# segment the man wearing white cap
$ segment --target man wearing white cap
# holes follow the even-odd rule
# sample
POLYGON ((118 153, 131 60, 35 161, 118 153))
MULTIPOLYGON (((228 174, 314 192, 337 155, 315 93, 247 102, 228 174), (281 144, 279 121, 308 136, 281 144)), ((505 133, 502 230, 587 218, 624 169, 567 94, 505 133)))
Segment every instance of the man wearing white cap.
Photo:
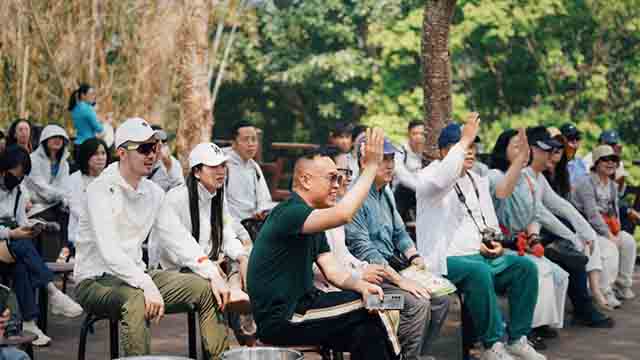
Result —
POLYGON ((76 244, 76 263, 74 272, 77 283, 76 296, 80 304, 89 312, 120 317, 122 333, 120 339, 125 356, 149 354, 150 350, 149 320, 159 321, 163 317, 165 305, 190 303, 195 305, 199 313, 200 330, 204 348, 209 355, 215 357, 228 347, 226 333, 220 312, 228 299, 228 292, 221 300, 218 283, 222 280, 214 264, 202 252, 196 244, 188 240, 190 236, 181 226, 177 218, 167 211, 161 211, 164 193, 156 184, 146 178, 155 163, 160 146, 156 131, 142 118, 130 118, 116 130, 115 144, 120 160, 112 164, 87 187, 87 199, 83 206, 79 222, 79 234, 76 244), (142 244, 152 229, 157 240, 164 249, 175 256, 181 266, 189 268, 194 274, 165 271, 147 271, 142 258, 142 244))

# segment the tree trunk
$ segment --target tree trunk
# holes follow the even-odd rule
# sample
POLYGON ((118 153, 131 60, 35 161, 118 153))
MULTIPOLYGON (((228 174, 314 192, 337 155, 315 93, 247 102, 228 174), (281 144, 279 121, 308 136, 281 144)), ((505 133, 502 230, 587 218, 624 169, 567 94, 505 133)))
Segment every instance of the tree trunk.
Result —
POLYGON ((440 131, 451 119, 452 110, 451 75, 451 60, 449 52, 449 31, 457 0, 427 0, 424 13, 422 47, 424 82, 423 80, 426 141, 425 157, 428 161, 439 157, 437 142, 440 131))
POLYGON ((188 169, 188 154, 198 143, 211 141, 211 136, 213 124, 212 107, 208 83, 208 22, 210 11, 210 1, 202 0, 191 0, 185 2, 185 11, 177 43, 180 58, 178 68, 180 80, 180 93, 181 119, 178 129, 176 145, 179 159, 184 169, 188 169))

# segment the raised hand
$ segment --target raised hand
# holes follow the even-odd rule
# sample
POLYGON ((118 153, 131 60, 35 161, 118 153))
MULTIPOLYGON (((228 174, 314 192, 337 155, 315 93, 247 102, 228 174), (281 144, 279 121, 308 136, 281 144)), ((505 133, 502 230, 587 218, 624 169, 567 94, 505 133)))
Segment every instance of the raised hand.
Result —
POLYGON ((517 140, 517 154, 515 160, 517 162, 523 167, 527 165, 529 161, 530 155, 530 148, 528 143, 528 139, 526 135, 526 132, 524 128, 520 128, 518 131, 517 140))
POLYGON ((463 127, 460 141, 468 147, 469 146, 474 143, 475 139, 477 136, 479 131, 480 121, 479 114, 476 112, 471 112, 468 116, 466 121, 463 127))
POLYGON ((366 129, 366 135, 365 142, 362 147, 362 159, 363 167, 378 167, 382 163, 383 159, 384 131, 380 128, 375 128, 371 129, 366 129))

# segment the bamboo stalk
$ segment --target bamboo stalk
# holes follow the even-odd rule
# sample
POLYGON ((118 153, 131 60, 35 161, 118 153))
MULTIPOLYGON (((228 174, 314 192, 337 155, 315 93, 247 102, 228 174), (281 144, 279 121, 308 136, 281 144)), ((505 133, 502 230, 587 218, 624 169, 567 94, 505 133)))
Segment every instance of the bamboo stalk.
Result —
POLYGON ((26 100, 27 94, 26 96, 27 83, 29 72, 29 60, 30 46, 28 43, 25 47, 23 61, 22 82, 21 86, 20 103, 20 108, 19 113, 21 118, 27 118, 26 109, 26 100))
POLYGON ((93 25, 91 31, 90 49, 89 66, 89 82, 94 85, 95 75, 96 48, 96 41, 98 25, 98 0, 92 0, 92 13, 93 25))
POLYGON ((212 107, 212 112, 215 108, 215 106, 218 92, 221 85, 222 79, 225 71, 226 65, 231 48, 234 40, 238 25, 239 21, 239 17, 242 13, 244 9, 245 2, 243 0, 238 6, 236 13, 236 18, 232 26, 232 29, 227 42, 223 56, 223 59, 220 65, 217 76, 216 81, 211 99, 212 107))
POLYGON ((60 71, 57 66, 55 58, 51 50, 48 42, 43 33, 42 28, 38 19, 35 13, 32 0, 28 0, 30 8, 29 10, 29 14, 32 18, 34 22, 39 35, 44 46, 50 62, 53 68, 61 88, 61 91, 64 92, 65 87, 63 78, 60 71))

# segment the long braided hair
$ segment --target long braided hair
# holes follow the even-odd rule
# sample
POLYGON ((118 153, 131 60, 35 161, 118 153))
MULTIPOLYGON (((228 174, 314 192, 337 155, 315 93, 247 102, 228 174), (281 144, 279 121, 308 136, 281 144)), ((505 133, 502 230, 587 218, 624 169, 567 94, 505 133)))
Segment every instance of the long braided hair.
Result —
MULTIPOLYGON (((224 188, 222 186, 216 193, 212 200, 211 207, 211 219, 210 217, 211 231, 210 237, 212 244, 211 250, 208 255, 211 260, 216 261, 220 253, 222 246, 224 221, 223 213, 224 188)), ((190 217, 192 226, 192 234, 196 241, 199 241, 200 231, 199 203, 198 188, 199 180, 195 177, 196 171, 202 170, 202 165, 197 165, 192 168, 186 180, 186 184, 188 191, 190 217)))

